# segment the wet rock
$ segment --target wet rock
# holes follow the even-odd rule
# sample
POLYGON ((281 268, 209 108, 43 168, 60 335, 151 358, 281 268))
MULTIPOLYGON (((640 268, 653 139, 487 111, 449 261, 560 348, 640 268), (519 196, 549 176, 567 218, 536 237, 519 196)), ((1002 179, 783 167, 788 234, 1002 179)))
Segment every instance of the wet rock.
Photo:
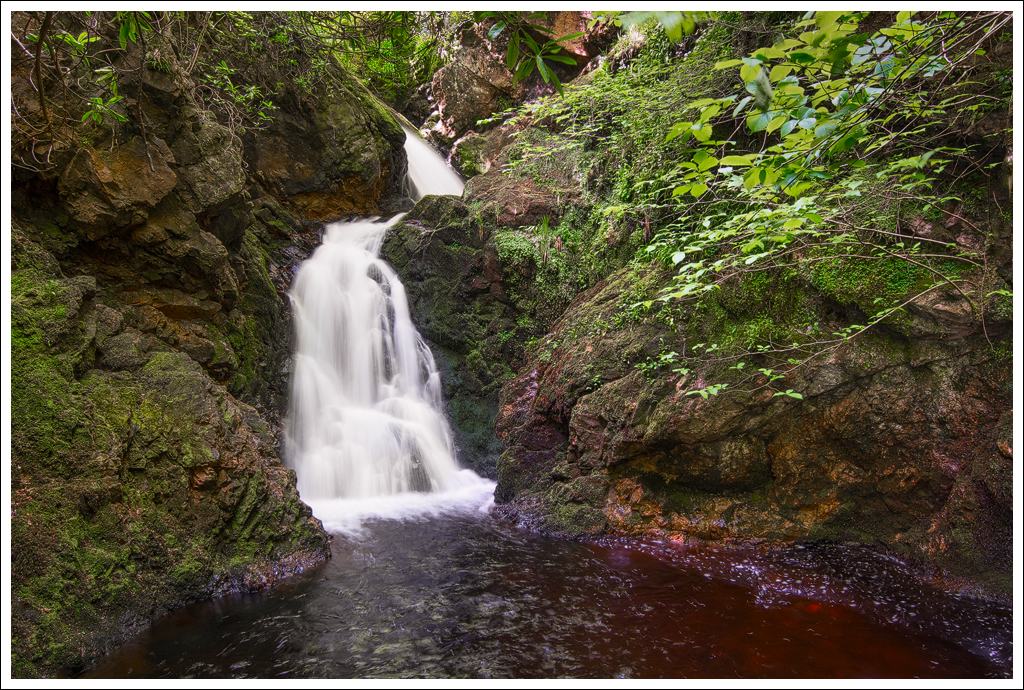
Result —
POLYGON ((485 173, 490 167, 490 163, 483 154, 487 141, 485 136, 473 132, 469 132, 454 143, 449 158, 449 163, 464 176, 468 178, 485 173))
POLYGON ((256 410, 231 396, 226 387, 211 380, 211 372, 228 378, 238 363, 216 322, 221 304, 166 287, 109 293, 91 276, 68 277, 15 225, 14 282, 12 305, 12 465, 15 491, 22 492, 12 531, 17 554, 12 561, 12 589, 20 600, 54 613, 49 617, 14 616, 18 654, 39 673, 75 668, 131 635, 165 611, 205 597, 263 587, 329 557, 329 539, 297 494, 294 473, 280 465, 273 431, 256 410))
POLYGON ((198 214, 222 204, 244 189, 245 174, 242 162, 242 142, 226 127, 219 124, 210 112, 189 112, 189 117, 183 120, 175 133, 176 137, 170 147, 177 163, 177 174, 182 183, 178 191, 179 196, 191 213, 198 214))
MULTIPOLYGON (((486 118, 499 109, 499 95, 504 94, 501 88, 463 63, 457 62, 437 72, 432 85, 434 93, 439 95, 439 113, 447 131, 455 133, 464 132, 477 125, 478 121, 486 118)), ((511 106, 511 101, 506 96, 506 103, 511 106)), ((500 79, 498 83, 504 83, 506 79, 500 79)), ((509 88, 511 81, 507 79, 509 88)))
POLYGON ((133 331, 106 338, 98 347, 101 357, 101 362, 104 367, 113 371, 137 369, 145 363, 147 359, 143 349, 143 336, 137 331, 133 331))

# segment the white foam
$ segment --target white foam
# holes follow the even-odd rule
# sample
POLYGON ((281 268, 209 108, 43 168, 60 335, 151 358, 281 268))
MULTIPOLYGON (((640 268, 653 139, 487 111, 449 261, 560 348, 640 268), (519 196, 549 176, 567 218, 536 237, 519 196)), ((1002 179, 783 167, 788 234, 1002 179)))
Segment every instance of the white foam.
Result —
POLYGON ((470 470, 460 470, 454 480, 461 485, 448 491, 429 493, 409 492, 368 498, 346 499, 315 499, 307 501, 316 517, 321 520, 325 529, 330 533, 359 538, 363 533, 365 522, 373 520, 424 520, 452 514, 480 517, 488 513, 493 505, 494 482, 481 478, 470 470))

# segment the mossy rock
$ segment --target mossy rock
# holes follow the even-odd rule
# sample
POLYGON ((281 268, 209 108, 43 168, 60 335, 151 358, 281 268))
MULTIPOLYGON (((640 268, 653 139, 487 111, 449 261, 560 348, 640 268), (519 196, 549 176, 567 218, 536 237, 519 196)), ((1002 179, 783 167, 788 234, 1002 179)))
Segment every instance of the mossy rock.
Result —
POLYGON ((140 349, 141 334, 126 327, 122 313, 100 302, 95 280, 88 276, 64 277, 54 262, 16 228, 12 293, 12 630, 18 672, 22 677, 76 672, 112 645, 128 638, 166 610, 230 591, 251 591, 328 558, 329 539, 297 494, 294 471, 284 468, 274 453, 275 439, 256 410, 236 400, 184 351, 140 349), (112 354, 131 350, 131 362, 112 354))

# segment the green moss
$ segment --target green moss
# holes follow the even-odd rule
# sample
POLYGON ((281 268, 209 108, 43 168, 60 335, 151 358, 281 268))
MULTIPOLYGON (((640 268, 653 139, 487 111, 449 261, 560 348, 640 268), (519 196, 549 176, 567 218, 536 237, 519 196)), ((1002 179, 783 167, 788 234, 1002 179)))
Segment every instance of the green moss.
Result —
POLYGON ((229 390, 235 395, 249 395, 259 398, 261 387, 267 383, 259 377, 269 360, 284 356, 290 344, 287 333, 280 332, 288 327, 280 323, 281 302, 268 271, 269 255, 252 229, 246 229, 240 254, 246 265, 246 286, 236 310, 225 326, 227 343, 215 339, 215 363, 227 362, 231 372, 229 390), (236 367, 230 368, 231 360, 236 361, 236 367), (230 344, 231 353, 225 345, 230 344))
POLYGON ((927 270, 895 258, 868 260, 845 258, 831 258, 812 263, 809 271, 811 284, 842 304, 859 303, 879 297, 892 300, 909 294, 923 279, 927 280, 927 270))
POLYGON ((572 537, 596 536, 602 533, 607 525, 607 518, 601 510, 586 505, 570 504, 560 504, 549 507, 542 525, 545 531, 572 537))
POLYGON ((500 260, 512 269, 524 273, 533 271, 541 262, 539 250, 524 233, 515 230, 495 233, 493 240, 500 260))

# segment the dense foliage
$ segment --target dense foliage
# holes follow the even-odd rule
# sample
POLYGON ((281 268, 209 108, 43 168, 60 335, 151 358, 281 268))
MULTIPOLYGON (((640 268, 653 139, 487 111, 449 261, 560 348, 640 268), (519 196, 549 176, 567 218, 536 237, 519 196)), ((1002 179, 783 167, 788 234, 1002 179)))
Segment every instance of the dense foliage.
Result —
MULTIPOLYGON (((905 224, 912 213, 948 209, 965 181, 1004 166, 1001 159, 979 165, 977 147, 963 136, 983 113, 1004 108, 1011 95, 1008 73, 992 69, 983 46, 1008 39, 1008 13, 941 13, 924 18, 900 11, 894 22, 872 29, 867 13, 815 12, 794 25, 796 34, 742 58, 720 62, 715 69, 738 68, 745 94, 695 100, 685 107, 695 117, 675 124, 666 138, 683 140, 683 182, 673 190, 684 213, 664 230, 651 250, 671 253, 671 261, 679 266, 677 284, 663 291, 660 300, 693 299, 742 274, 787 269, 814 276, 839 260, 850 270, 901 271, 906 277, 904 288, 875 298, 867 320, 830 333, 811 330, 804 342, 759 344, 758 352, 786 351, 787 371, 883 322, 895 323, 901 311, 928 293, 947 286, 965 298, 984 323, 985 304, 993 294, 1010 297, 986 262, 988 247, 969 247, 952 241, 916 236, 905 224), (895 209, 895 224, 881 221, 895 209)), ((773 379, 780 374, 761 369, 773 379)))
MULTIPOLYGON (((1008 13, 864 13, 816 12, 805 16, 767 15, 765 33, 785 37, 740 57, 714 39, 717 33, 743 19, 728 13, 709 18, 697 40, 687 39, 677 47, 654 22, 630 33, 643 48, 624 70, 614 52, 590 80, 567 89, 564 98, 528 105, 520 114, 549 132, 544 137, 532 132, 509 161, 512 174, 574 175, 604 215, 630 218, 650 243, 637 258, 654 257, 677 267, 678 277, 658 293, 638 291, 637 311, 677 315, 712 308, 717 291, 728 283, 799 278, 867 311, 863 317, 843 324, 801 324, 799 337, 777 326, 733 342, 693 343, 685 357, 669 349, 647 368, 689 372, 687 357, 718 358, 743 371, 745 354, 757 353, 754 380, 765 385, 881 323, 900 328, 909 306, 948 288, 964 299, 984 327, 986 310, 1007 308, 1011 293, 989 264, 990 243, 965 245, 948 238, 918 237, 910 227, 916 217, 954 218, 982 236, 987 232, 962 204, 1006 169, 1004 133, 984 131, 987 115, 1005 113, 1011 92, 1009 65, 998 47, 1010 41, 1008 13), (605 189, 586 184, 600 164, 590 150, 607 158, 605 189), (688 53, 683 65, 706 65, 707 75, 675 66, 679 51, 688 53), (887 275, 891 284, 874 284, 887 275)), ((692 390, 704 396, 724 390, 724 383, 692 390)), ((674 15, 676 38, 682 38, 680 13, 674 15)), ((628 54, 629 36, 617 48, 628 54)))

